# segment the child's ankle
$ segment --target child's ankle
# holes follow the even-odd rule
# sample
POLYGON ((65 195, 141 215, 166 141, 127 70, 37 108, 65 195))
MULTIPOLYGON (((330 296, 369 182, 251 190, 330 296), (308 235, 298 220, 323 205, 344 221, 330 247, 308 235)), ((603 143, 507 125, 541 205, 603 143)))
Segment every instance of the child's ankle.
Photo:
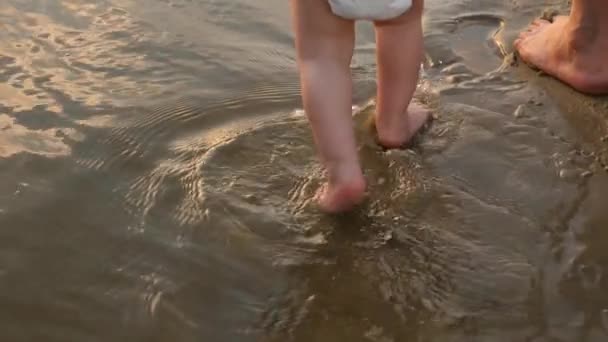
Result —
POLYGON ((329 183, 334 184, 344 184, 354 182, 358 182, 364 179, 363 173, 360 166, 358 162, 341 162, 337 163, 331 164, 327 166, 328 175, 328 179, 329 183))

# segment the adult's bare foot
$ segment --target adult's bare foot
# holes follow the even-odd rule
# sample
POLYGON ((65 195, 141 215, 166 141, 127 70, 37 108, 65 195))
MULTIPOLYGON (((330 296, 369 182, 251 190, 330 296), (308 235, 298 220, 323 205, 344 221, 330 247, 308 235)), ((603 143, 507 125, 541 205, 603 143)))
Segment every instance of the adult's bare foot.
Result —
POLYGON ((523 61, 562 81, 580 92, 591 94, 608 94, 608 41, 607 32, 600 32, 599 29, 587 23, 580 23, 571 16, 560 16, 554 18, 552 22, 540 19, 534 21, 519 37, 515 42, 515 48, 523 61))

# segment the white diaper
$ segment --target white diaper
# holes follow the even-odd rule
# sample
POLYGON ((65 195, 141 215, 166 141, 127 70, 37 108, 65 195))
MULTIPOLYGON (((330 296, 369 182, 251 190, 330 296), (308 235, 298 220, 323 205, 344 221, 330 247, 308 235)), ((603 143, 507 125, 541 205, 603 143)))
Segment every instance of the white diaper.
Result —
POLYGON ((366 20, 379 21, 393 19, 405 13, 412 5, 412 0, 328 0, 332 11, 336 15, 343 18, 351 20, 366 20))

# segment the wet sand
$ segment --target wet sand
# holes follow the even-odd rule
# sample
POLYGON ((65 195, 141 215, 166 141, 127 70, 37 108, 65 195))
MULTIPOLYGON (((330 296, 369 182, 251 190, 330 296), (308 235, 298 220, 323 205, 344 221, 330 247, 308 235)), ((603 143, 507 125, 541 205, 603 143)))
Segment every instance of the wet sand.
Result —
POLYGON ((373 109, 375 65, 371 26, 360 24, 353 70, 356 91, 354 115, 365 172, 371 186, 369 199, 357 212, 332 218, 317 212, 310 199, 321 178, 306 120, 301 111, 287 1, 194 1, 88 0, 36 1, 9 0, 0 5, 0 313, 2 341, 548 341, 605 341, 608 336, 608 297, 605 293, 608 252, 604 246, 608 223, 608 101, 604 97, 586 97, 514 60, 511 45, 518 32, 547 8, 567 10, 566 1, 428 0, 425 20, 426 63, 417 96, 433 108, 437 119, 412 149, 385 152, 375 144, 366 124, 373 109))

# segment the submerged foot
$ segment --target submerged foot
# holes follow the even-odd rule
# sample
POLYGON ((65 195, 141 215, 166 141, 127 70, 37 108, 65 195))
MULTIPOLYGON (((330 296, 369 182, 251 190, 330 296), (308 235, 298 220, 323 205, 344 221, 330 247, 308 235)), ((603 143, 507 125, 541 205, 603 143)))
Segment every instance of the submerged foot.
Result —
POLYGON ((430 119, 430 111, 424 106, 412 100, 409 106, 406 114, 391 116, 376 116, 375 124, 377 132, 379 144, 386 148, 399 148, 408 143, 425 124, 430 119))
POLYGON ((322 211, 329 213, 338 213, 350 210, 362 202, 365 196, 366 186, 366 182, 362 174, 358 172, 358 174, 346 177, 344 176, 334 177, 337 179, 331 179, 318 190, 317 197, 317 201, 322 211))
POLYGON ((608 47, 608 37, 587 24, 576 23, 567 16, 554 17, 553 22, 539 19, 533 22, 526 31, 522 32, 514 44, 519 55, 523 61, 562 81, 580 92, 591 94, 601 94, 608 93, 608 47))

